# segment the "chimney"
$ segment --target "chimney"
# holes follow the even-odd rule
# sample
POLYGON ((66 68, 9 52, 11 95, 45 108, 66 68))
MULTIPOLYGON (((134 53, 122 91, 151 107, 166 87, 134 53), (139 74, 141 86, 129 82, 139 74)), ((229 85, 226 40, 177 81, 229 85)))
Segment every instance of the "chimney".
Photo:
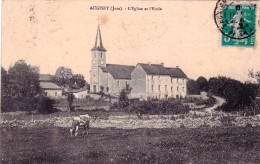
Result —
POLYGON ((164 63, 162 61, 161 65, 164 66, 164 63))

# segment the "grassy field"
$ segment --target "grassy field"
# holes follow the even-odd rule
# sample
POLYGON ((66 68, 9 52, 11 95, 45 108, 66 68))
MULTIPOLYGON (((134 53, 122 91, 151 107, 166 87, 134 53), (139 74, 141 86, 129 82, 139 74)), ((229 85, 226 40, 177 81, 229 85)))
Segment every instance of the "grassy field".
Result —
POLYGON ((1 145, 0 154, 1 163, 93 163, 176 163, 245 163, 247 164, 260 162, 260 142, 259 138, 260 134, 260 127, 216 127, 212 128, 206 127, 202 127, 194 129, 181 128, 177 129, 143 129, 127 130, 110 128, 102 129, 90 129, 90 134, 85 138, 80 135, 76 137, 70 137, 69 132, 69 128, 62 128, 49 126, 40 128, 26 129, 12 129, 6 130, 0 129, 0 141, 1 145))

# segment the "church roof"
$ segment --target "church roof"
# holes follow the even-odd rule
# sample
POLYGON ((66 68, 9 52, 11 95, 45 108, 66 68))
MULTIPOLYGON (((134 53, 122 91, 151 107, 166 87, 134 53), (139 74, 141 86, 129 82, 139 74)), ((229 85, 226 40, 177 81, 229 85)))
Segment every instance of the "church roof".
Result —
POLYGON ((176 67, 178 68, 173 68, 165 67, 161 64, 147 64, 139 63, 147 74, 154 75, 168 75, 175 78, 187 78, 187 77, 183 71, 180 68, 176 67))
POLYGON ((95 44, 93 48, 92 47, 91 51, 106 51, 106 50, 103 46, 101 34, 100 30, 100 26, 98 24, 98 28, 97 31, 95 44))
POLYGON ((126 79, 130 80, 131 78, 131 74, 135 67, 133 66, 123 65, 111 64, 107 64, 107 66, 105 67, 101 67, 102 71, 105 72, 109 72, 115 80, 116 79, 126 79))

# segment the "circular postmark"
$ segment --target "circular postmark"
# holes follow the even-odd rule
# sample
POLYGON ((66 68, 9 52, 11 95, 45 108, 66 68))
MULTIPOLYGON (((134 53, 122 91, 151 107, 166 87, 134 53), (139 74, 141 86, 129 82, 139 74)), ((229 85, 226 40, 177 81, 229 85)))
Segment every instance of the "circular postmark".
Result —
POLYGON ((227 2, 227 0, 218 0, 214 11, 214 19, 217 26, 221 33, 227 37, 233 39, 245 39, 251 36, 255 33, 255 14, 256 6, 255 4, 243 3, 235 2, 237 3, 231 2, 227 2))

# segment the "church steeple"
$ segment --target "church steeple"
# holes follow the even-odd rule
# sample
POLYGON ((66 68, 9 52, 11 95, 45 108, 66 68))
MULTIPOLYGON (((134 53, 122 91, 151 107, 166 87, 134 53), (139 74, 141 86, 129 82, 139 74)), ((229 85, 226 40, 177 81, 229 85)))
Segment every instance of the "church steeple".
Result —
POLYGON ((98 27, 97 31, 95 44, 93 48, 92 47, 91 51, 106 51, 106 50, 103 46, 101 35, 100 28, 99 24, 98 27))

